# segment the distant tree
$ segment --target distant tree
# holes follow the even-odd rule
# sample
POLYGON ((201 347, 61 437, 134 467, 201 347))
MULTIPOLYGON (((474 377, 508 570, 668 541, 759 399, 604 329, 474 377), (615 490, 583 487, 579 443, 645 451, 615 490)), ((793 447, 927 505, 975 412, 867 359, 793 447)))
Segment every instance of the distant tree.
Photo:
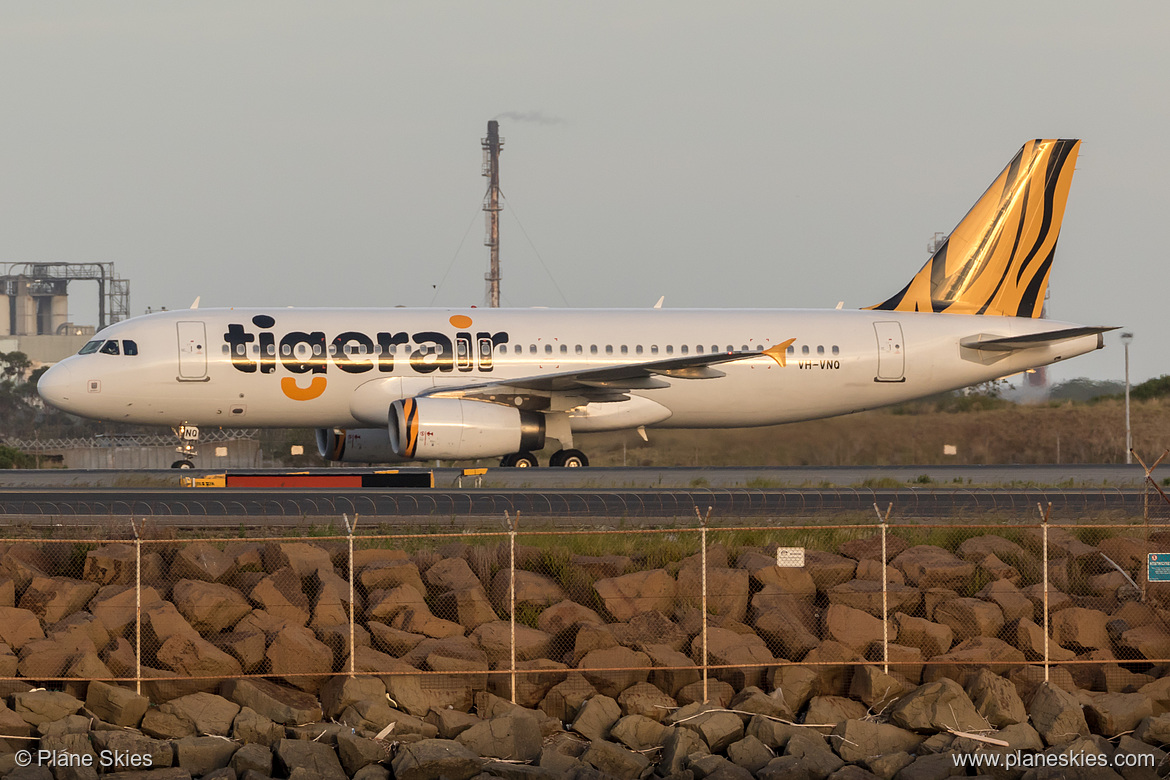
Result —
POLYGON ((1135 398, 1139 400, 1149 400, 1170 397, 1170 375, 1163 375, 1163 376, 1151 379, 1141 383, 1131 388, 1131 398, 1135 398))
POLYGON ((1088 402, 1103 397, 1108 397, 1116 395, 1124 390, 1124 383, 1113 380, 1094 380, 1084 377, 1080 377, 1056 384, 1049 389, 1049 400, 1058 401, 1088 402))
POLYGON ((0 353, 0 374, 6 381, 21 382, 32 366, 32 362, 26 354, 20 351, 15 351, 8 353, 0 353))

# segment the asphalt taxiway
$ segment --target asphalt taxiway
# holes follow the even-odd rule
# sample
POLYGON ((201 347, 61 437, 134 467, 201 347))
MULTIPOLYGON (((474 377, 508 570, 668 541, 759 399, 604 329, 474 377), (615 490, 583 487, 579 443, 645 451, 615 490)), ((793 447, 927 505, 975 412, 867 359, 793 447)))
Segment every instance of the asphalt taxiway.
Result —
MULTIPOLYGON (((672 519, 693 522, 696 512, 711 514, 714 521, 810 518, 827 514, 861 513, 872 518, 875 505, 901 519, 942 518, 991 514, 1024 522, 1038 522, 1040 509, 1052 505, 1053 517, 1069 520, 1097 517, 1141 518, 1148 500, 1143 469, 1132 466, 959 466, 649 469, 491 469, 481 476, 464 476, 460 469, 436 469, 434 489, 283 488, 279 489, 179 488, 177 471, 31 471, 0 474, 0 512, 5 522, 28 525, 69 525, 125 517, 149 517, 156 522, 193 527, 238 526, 241 522, 285 526, 313 524, 355 515, 380 524, 475 524, 515 514, 554 525, 603 524, 643 525, 672 519)), ((322 469, 319 473, 338 473, 338 469, 322 469)))

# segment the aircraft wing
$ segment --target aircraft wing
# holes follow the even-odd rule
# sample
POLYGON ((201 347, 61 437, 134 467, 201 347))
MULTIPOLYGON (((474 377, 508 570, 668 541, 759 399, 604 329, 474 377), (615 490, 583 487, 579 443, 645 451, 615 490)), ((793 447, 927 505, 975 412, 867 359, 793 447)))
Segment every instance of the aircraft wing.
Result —
POLYGON ((787 342, 765 351, 737 351, 680 357, 649 361, 615 364, 592 368, 514 378, 493 382, 437 389, 426 394, 435 397, 474 397, 564 393, 596 400, 620 400, 626 391, 662 388, 670 385, 660 377, 680 379, 710 379, 726 376, 714 366, 724 363, 762 356, 770 357, 783 365, 787 342))

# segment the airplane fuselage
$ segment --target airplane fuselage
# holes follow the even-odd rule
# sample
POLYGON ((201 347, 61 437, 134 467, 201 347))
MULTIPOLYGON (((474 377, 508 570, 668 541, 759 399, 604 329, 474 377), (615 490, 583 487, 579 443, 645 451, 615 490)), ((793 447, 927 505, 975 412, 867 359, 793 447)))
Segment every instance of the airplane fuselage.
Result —
POLYGON ((196 309, 156 313, 118 323, 95 335, 93 351, 63 360, 42 379, 42 394, 58 407, 84 416, 143 424, 242 427, 385 427, 390 401, 457 387, 499 383, 512 379, 705 354, 754 351, 761 354, 722 364, 711 378, 659 375, 651 385, 624 391, 666 411, 634 410, 633 415, 595 413, 613 403, 585 402, 568 410, 574 431, 650 427, 698 428, 758 426, 857 412, 978 383, 1088 352, 1101 346, 1098 334, 1018 351, 991 354, 962 347, 959 341, 1020 336, 1074 325, 1029 318, 860 310, 285 309, 196 309), (790 341, 777 357, 762 352, 790 341))

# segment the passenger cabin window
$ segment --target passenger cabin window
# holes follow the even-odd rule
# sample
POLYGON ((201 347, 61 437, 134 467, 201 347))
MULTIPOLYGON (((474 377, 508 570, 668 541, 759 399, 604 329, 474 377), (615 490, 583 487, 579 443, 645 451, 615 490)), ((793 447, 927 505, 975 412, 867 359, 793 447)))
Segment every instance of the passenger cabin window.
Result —
POLYGON ((605 353, 608 355, 612 355, 613 353, 613 346, 611 345, 606 345, 605 349, 605 353))
POLYGON ((825 350, 823 345, 818 345, 817 350, 817 354, 819 355, 823 355, 825 354, 825 350))
POLYGON ((590 354, 593 355, 597 355, 598 353, 598 346, 594 344, 590 346, 590 354))
POLYGON ((658 345, 651 345, 650 347, 650 351, 652 355, 657 355, 659 351, 658 345))
POLYGON ((795 347, 791 345, 789 345, 786 350, 787 354, 792 355, 796 354, 795 353, 795 347))
POLYGON ((514 348, 514 353, 518 355, 522 354, 522 345, 520 344, 516 344, 514 348))
POLYGON ((802 345, 801 351, 803 355, 809 355, 810 353, 810 349, 808 345, 804 345, 803 347, 802 345))
POLYGON ((128 356, 138 356, 138 348, 136 342, 132 340, 123 340, 123 353, 128 356))
POLYGON ((696 348, 696 354, 704 354, 704 347, 701 345, 697 345, 696 348))
POLYGON ((88 341, 79 351, 78 354, 82 355, 91 354, 97 351, 104 341, 101 340, 88 341))
POLYGON ((102 346, 100 350, 101 354, 114 355, 120 355, 119 343, 115 340, 108 340, 102 346))
POLYGON ((665 350, 667 355, 672 355, 674 351, 674 349, 673 345, 667 345, 665 350))
POLYGON ((537 354, 537 345, 533 344, 531 344, 529 349, 529 353, 533 355, 537 354))
POLYGON ((621 354, 623 355, 627 355, 628 353, 628 346, 626 345, 621 345, 620 350, 621 354))
POLYGON ((835 345, 833 345, 831 350, 833 355, 838 355, 839 353, 839 347, 835 345))
POLYGON ((638 355, 642 355, 643 353, 643 346, 641 345, 637 345, 635 349, 636 354, 638 355))
POLYGON ((568 353, 568 345, 564 344, 560 345, 560 350, 561 354, 567 355, 568 353))
POLYGON ((681 345, 680 350, 681 354, 686 355, 689 353, 689 347, 686 345, 681 345))
POLYGON ((575 354, 580 355, 584 354, 583 353, 583 346, 579 344, 578 344, 576 345, 575 346, 575 354))
POLYGON ((551 344, 546 344, 545 347, 545 353, 549 355, 553 354, 553 348, 551 344))

